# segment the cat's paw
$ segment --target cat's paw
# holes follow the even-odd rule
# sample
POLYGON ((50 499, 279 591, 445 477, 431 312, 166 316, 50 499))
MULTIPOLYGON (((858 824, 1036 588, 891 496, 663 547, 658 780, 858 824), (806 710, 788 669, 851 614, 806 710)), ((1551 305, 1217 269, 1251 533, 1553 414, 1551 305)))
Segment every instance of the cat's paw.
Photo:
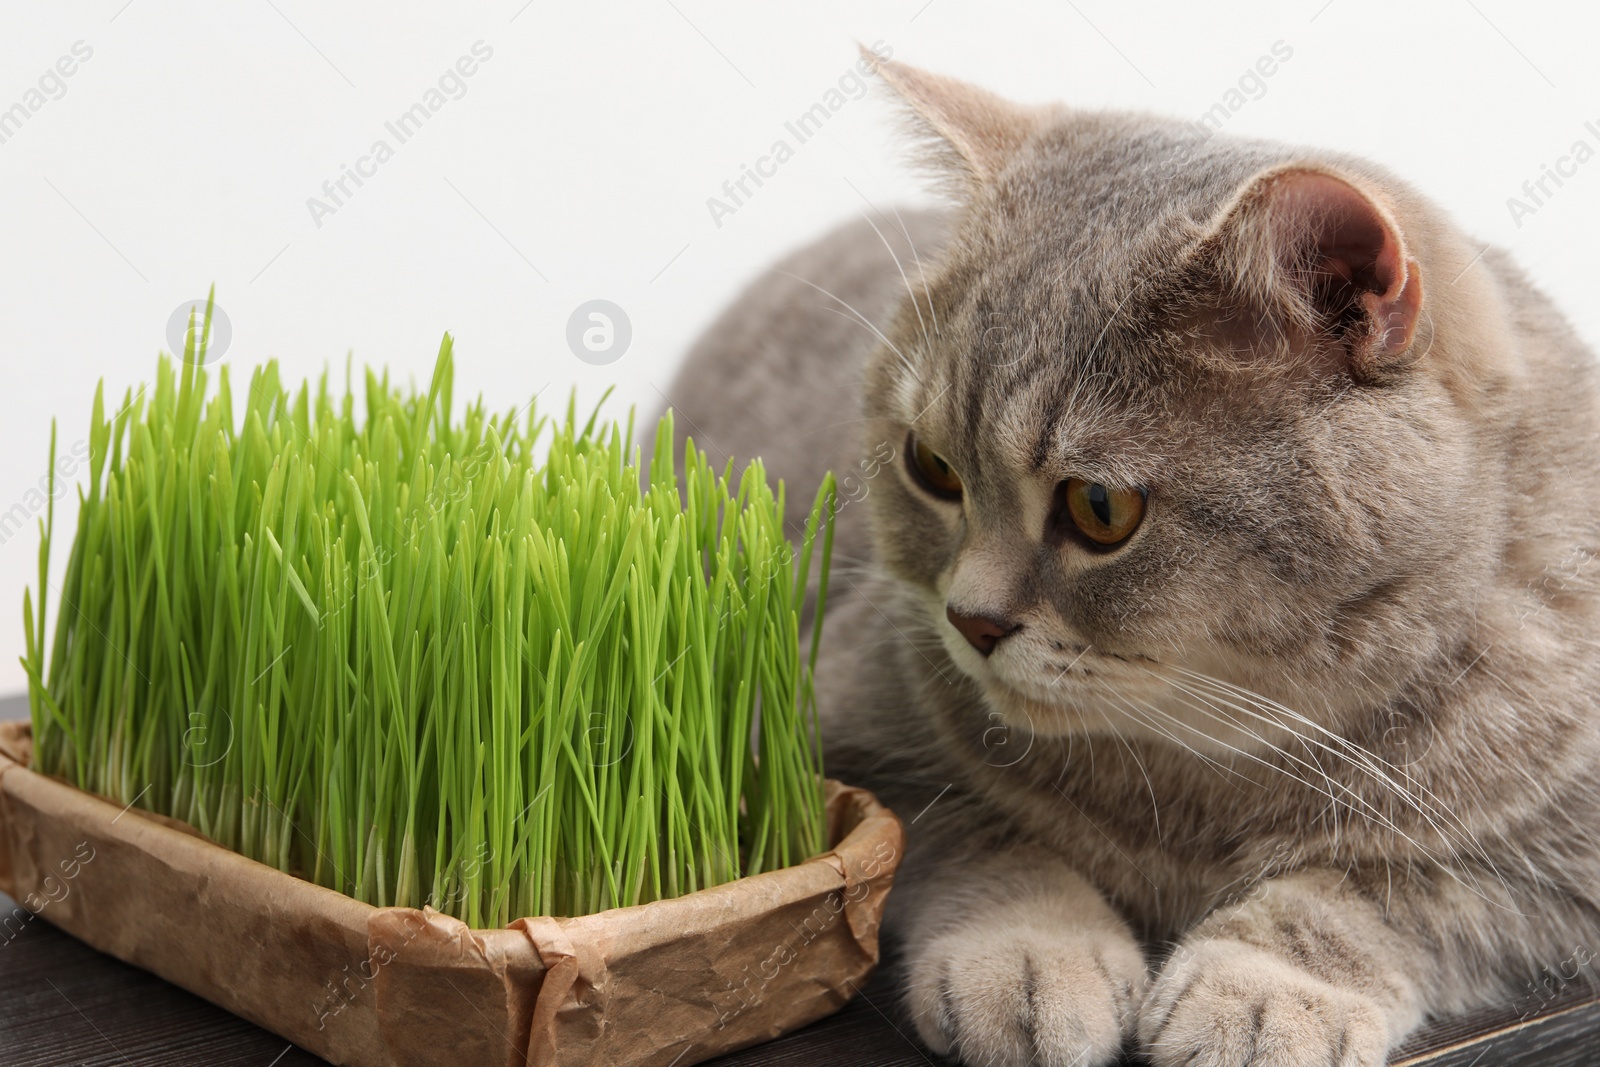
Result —
POLYGON ((1367 997, 1328 984, 1281 957, 1238 941, 1218 939, 1180 948, 1152 986, 1139 1013, 1139 1038, 1155 1067, 1376 1067, 1384 1065, 1390 1037, 1380 1007, 1367 997))
POLYGON ((1113 1061, 1131 1030, 1147 980, 1146 964, 1136 944, 1122 932, 1009 923, 1003 916, 950 930, 929 941, 909 960, 908 1003, 921 1039, 936 1053, 956 1056, 965 1064, 999 1067, 1093 1067, 1113 1061))

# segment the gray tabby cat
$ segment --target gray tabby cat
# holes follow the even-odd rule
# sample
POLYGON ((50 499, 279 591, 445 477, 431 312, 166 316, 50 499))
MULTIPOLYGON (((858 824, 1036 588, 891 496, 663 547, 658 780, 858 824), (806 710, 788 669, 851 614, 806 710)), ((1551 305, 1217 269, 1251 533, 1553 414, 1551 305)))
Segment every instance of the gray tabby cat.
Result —
POLYGON ((1136 1045, 1158 1065, 1376 1064, 1424 1019, 1515 999, 1546 971, 1589 975, 1600 940, 1600 669, 1596 555, 1600 548, 1600 418, 1594 361, 1553 306, 1497 250, 1485 253, 1417 192, 1371 164, 1339 155, 1217 136, 1150 116, 1015 106, 960 82, 881 62, 958 208, 845 226, 758 280, 696 347, 672 393, 685 429, 714 454, 761 455, 788 484, 795 523, 827 468, 843 477, 835 580, 819 678, 830 774, 871 787, 907 821, 911 847, 889 910, 911 1016, 928 1047, 971 1064, 1099 1064, 1136 1045))

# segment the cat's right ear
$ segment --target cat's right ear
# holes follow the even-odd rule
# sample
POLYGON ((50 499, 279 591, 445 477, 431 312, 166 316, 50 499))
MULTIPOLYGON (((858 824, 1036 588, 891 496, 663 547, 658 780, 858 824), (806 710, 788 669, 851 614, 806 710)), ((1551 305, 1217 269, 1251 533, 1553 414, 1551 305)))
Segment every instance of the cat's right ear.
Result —
POLYGON ((1417 331, 1422 322, 1423 288, 1420 265, 1413 257, 1405 235, 1381 193, 1356 178, 1305 165, 1293 165, 1264 173, 1246 186, 1203 245, 1220 289, 1240 302, 1244 314, 1230 321, 1253 325, 1254 340, 1265 346, 1282 345, 1309 355, 1325 368, 1347 372, 1358 380, 1378 381, 1404 368, 1416 358, 1417 331))
POLYGON ((862 59, 886 82, 903 106, 911 132, 920 140, 922 151, 917 160, 947 182, 956 196, 964 198, 995 179, 1038 127, 1043 110, 1015 104, 978 87, 885 58, 861 46, 862 59))

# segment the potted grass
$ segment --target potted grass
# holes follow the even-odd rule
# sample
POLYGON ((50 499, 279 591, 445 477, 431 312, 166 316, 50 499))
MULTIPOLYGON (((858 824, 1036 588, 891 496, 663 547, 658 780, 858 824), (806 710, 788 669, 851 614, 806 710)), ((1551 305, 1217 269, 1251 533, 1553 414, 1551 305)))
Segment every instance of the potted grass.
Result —
POLYGON ((362 403, 321 383, 287 389, 273 363, 255 371, 242 398, 204 369, 202 348, 160 363, 153 386, 124 396, 111 415, 97 390, 88 435, 88 474, 56 603, 46 596, 54 509, 41 521, 39 596, 24 599, 32 722, 0 734, 0 888, 94 946, 149 969, 339 1064, 691 1064, 834 1011, 877 962, 877 921, 901 847, 899 824, 866 793, 822 778, 811 679, 826 592, 833 494, 825 483, 802 531, 785 531, 783 501, 758 463, 715 470, 691 442, 675 456, 670 412, 661 420, 648 466, 631 445, 633 426, 520 410, 496 415, 476 401, 453 419, 451 342, 446 336, 428 390, 405 392, 369 370, 362 403), (810 586, 820 599, 804 656, 799 609, 810 586))

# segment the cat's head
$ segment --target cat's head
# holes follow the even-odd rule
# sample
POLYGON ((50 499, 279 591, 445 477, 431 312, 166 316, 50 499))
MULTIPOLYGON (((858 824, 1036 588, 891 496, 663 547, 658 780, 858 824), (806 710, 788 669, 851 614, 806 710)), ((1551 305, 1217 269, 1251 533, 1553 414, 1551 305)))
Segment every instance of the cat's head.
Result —
POLYGON ((1485 428, 1491 398, 1509 373, 1494 289, 1469 275, 1474 249, 1413 193, 1372 166, 1333 155, 1195 133, 1191 125, 1144 116, 1016 106, 973 87, 890 62, 878 64, 960 209, 947 249, 925 274, 910 273, 905 301, 867 373, 869 439, 899 448, 897 468, 871 495, 878 560, 920 597, 946 652, 1002 715, 1047 734, 1105 730, 1162 737, 1197 748, 1250 748, 1281 736, 1246 689, 1323 723, 1382 704, 1458 642, 1501 543, 1507 496, 1485 428))

